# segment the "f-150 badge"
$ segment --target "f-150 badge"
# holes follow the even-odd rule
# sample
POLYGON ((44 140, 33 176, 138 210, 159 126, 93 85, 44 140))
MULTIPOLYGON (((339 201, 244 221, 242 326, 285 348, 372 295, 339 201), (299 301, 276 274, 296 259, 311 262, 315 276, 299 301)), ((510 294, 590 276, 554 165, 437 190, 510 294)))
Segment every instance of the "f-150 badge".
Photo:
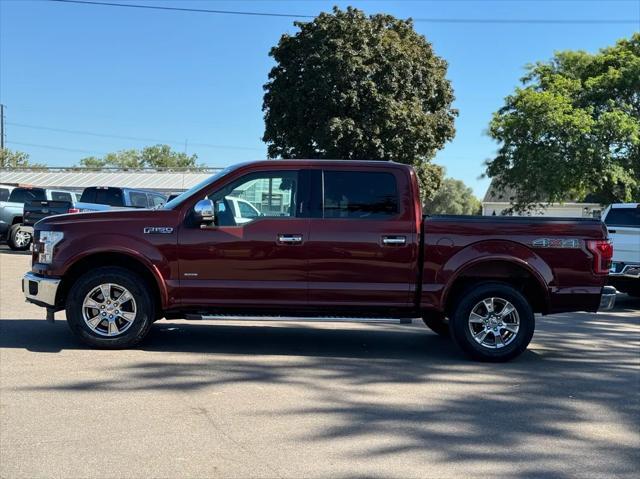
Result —
POLYGON ((170 227, 144 227, 144 234, 170 234, 172 233, 174 228, 170 227))

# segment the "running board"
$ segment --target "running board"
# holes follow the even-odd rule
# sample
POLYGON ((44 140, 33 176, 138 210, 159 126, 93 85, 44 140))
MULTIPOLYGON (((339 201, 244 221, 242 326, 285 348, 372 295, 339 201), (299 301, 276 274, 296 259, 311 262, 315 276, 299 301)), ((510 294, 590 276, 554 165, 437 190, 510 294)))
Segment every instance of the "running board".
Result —
POLYGON ((311 317, 297 316, 278 316, 224 315, 209 315, 187 314, 184 319, 193 320, 206 320, 229 321, 282 321, 305 322, 319 322, 360 323, 375 323, 398 324, 412 324, 412 318, 389 318, 367 317, 349 317, 333 316, 321 317, 315 316, 311 317))

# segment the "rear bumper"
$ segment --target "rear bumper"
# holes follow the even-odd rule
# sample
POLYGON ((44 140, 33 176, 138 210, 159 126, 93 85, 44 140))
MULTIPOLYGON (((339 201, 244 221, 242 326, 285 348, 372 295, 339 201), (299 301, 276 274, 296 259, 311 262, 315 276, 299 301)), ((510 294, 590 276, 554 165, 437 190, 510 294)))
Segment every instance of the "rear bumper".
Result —
POLYGON ((611 286, 603 286, 602 292, 599 306, 598 311, 607 311, 613 309, 615 304, 616 296, 616 289, 611 286))
POLYGON ((59 278, 45 277, 37 275, 31 272, 28 272, 23 276, 22 283, 23 292, 27 301, 40 306, 50 308, 55 308, 57 291, 61 281, 59 278))

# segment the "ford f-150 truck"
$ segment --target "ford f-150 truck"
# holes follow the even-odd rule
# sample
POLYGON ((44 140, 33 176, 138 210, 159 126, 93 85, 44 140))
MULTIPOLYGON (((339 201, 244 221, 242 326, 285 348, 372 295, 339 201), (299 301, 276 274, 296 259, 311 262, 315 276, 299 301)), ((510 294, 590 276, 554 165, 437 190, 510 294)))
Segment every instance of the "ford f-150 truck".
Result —
POLYGON ((155 320, 228 318, 350 321, 422 318, 435 332, 450 335, 462 350, 476 359, 499 361, 511 359, 525 350, 534 332, 534 313, 546 314, 580 310, 596 312, 602 304, 611 306, 612 295, 602 295, 613 252, 604 225, 599 220, 492 217, 423 217, 416 175, 411 167, 390 162, 307 160, 280 160, 247 163, 229 167, 155 210, 127 210, 54 216, 36 223, 32 268, 22 279, 26 300, 47 308, 48 318, 64 308, 70 329, 84 342, 98 348, 126 348, 143 340, 155 320), (249 201, 260 213, 247 222, 237 223, 228 198, 249 201))

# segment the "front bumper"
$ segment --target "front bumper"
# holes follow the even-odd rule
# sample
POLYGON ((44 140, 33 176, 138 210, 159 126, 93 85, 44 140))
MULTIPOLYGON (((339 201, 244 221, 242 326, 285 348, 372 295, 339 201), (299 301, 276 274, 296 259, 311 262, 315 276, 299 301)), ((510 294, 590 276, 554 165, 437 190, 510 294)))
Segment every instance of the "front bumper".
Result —
POLYGON ((602 291, 600 305, 597 311, 607 311, 613 309, 615 304, 616 296, 616 289, 611 286, 604 286, 602 291))
POLYGON ((23 277, 22 282, 23 292, 27 301, 43 307, 51 308, 55 308, 57 291, 62 279, 40 276, 28 271, 23 277))

